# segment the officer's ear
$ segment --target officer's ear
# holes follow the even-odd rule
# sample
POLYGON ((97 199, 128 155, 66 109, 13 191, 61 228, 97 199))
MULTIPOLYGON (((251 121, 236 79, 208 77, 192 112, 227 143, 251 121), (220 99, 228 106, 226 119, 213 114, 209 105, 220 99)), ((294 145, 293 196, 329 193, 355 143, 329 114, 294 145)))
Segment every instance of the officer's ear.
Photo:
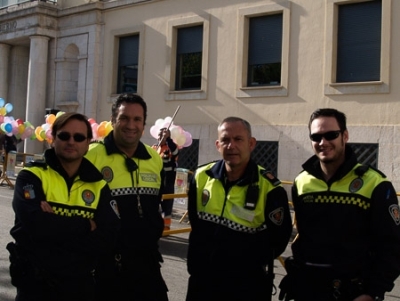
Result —
POLYGON ((253 151, 255 147, 257 142, 255 137, 251 137, 249 140, 249 143, 250 151, 253 151))

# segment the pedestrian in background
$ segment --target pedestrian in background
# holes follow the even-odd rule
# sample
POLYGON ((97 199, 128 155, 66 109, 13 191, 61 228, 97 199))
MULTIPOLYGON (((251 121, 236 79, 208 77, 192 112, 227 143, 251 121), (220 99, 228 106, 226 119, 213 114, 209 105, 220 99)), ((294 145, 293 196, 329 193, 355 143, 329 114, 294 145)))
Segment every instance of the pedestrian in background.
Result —
POLYGON ((303 164, 303 171, 296 177, 292 190, 292 195, 299 237, 292 245, 293 257, 286 260, 285 266, 288 274, 281 282, 281 293, 280 300, 313 301, 346 301, 350 300, 359 301, 383 300, 385 293, 392 290, 395 279, 400 275, 400 219, 398 201, 394 187, 382 172, 371 167, 358 162, 356 156, 348 144, 349 138, 345 114, 335 109, 323 108, 312 112, 308 126, 312 149, 315 154, 303 164))
POLYGON ((138 301, 168 301, 167 287, 161 273, 160 265, 163 260, 159 250, 158 243, 164 228, 163 221, 159 209, 162 197, 162 186, 164 175, 162 159, 152 147, 141 142, 140 140, 144 131, 147 115, 147 106, 145 102, 138 94, 121 94, 113 105, 111 119, 113 130, 105 137, 103 142, 93 143, 87 156, 96 166, 110 186, 113 196, 117 202, 121 218, 121 229, 118 235, 117 246, 109 256, 103 258, 97 280, 97 296, 96 300, 115 301, 133 300, 138 301))
POLYGON ((198 167, 190 183, 188 197, 189 217, 192 229, 189 239, 187 266, 190 275, 186 301, 219 300, 251 301, 271 300, 273 280, 273 260, 285 250, 292 232, 292 226, 287 194, 280 182, 272 173, 257 165, 251 158, 251 153, 256 145, 256 139, 252 137, 251 126, 247 121, 237 117, 227 117, 218 125, 218 139, 215 146, 223 159, 198 167), (268 264, 269 273, 265 270, 268 264))
POLYGON ((15 241, 7 246, 10 252, 10 272, 13 285, 17 287, 16 301, 91 301, 94 296, 94 275, 98 257, 114 245, 117 229, 119 225, 118 211, 111 198, 111 193, 101 174, 84 156, 88 149, 92 134, 92 128, 86 117, 77 113, 65 113, 56 119, 52 127, 53 146, 44 153, 45 161, 35 161, 28 164, 17 176, 12 206, 15 212, 15 224, 10 232, 15 241))
MULTIPOLYGON (((177 161, 179 152, 179 148, 178 147, 171 138, 171 132, 166 128, 161 128, 158 137, 158 143, 152 146, 158 153, 161 157, 163 161, 163 166, 165 174, 164 182, 163 188, 164 186, 163 194, 173 194, 174 190, 176 174, 177 161)), ((164 230, 170 230, 174 200, 175 199, 164 199, 161 204, 162 213, 164 221, 164 230)))

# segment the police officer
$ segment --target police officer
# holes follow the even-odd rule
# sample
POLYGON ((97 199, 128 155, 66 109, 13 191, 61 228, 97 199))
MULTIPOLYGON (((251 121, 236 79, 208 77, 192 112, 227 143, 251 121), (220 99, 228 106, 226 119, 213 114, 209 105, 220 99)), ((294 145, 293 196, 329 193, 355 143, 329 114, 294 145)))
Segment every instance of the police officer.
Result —
POLYGON ((189 189, 189 216, 192 228, 189 239, 187 265, 190 276, 186 300, 220 300, 251 301, 266 300, 271 297, 272 275, 266 273, 266 265, 284 251, 291 235, 292 227, 286 192, 274 175, 255 163, 250 157, 257 140, 252 136, 250 123, 238 117, 227 117, 219 125, 216 147, 223 159, 199 167, 191 181, 189 189))
POLYGON ((108 183, 117 202, 121 218, 121 229, 118 235, 117 247, 110 256, 103 258, 97 280, 97 300, 111 300, 164 301, 168 300, 167 292, 168 290, 161 274, 160 265, 162 257, 158 249, 158 243, 164 229, 163 222, 159 209, 162 197, 162 186, 164 174, 162 160, 158 153, 150 146, 140 142, 145 127, 147 115, 147 106, 145 102, 138 94, 121 94, 116 100, 112 107, 112 114, 111 118, 113 129, 105 138, 103 143, 92 143, 87 156, 102 173, 104 178, 108 183), (117 267, 116 273, 112 273, 113 267, 117 267))
POLYGON ((347 144, 349 137, 345 114, 335 109, 323 108, 312 113, 309 122, 309 135, 315 155, 303 164, 303 170, 295 179, 292 192, 299 236, 292 246, 293 256, 286 264, 288 274, 280 285, 282 290, 281 299, 286 295, 297 300, 345 300, 370 301, 383 299, 385 292, 392 290, 395 280, 400 273, 400 222, 398 201, 394 188, 385 175, 369 166, 358 163, 355 154, 347 144))
POLYGON ((99 171, 83 156, 87 152, 92 135, 92 128, 86 117, 77 113, 65 113, 57 118, 52 127, 53 147, 45 152, 45 161, 37 161, 28 164, 17 176, 12 206, 15 212, 15 224, 10 233, 17 243, 7 244, 11 254, 10 271, 13 283, 17 288, 16 301, 91 301, 94 296, 94 274, 98 256, 113 247, 119 223, 118 212, 111 198, 111 192, 99 171))

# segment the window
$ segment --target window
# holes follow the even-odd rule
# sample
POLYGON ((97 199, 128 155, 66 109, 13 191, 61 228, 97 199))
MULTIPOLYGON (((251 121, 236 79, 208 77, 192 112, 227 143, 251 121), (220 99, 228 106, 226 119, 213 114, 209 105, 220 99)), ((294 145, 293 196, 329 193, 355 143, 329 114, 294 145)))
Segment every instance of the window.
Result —
POLYGON ((239 9, 238 19, 238 34, 236 96, 238 98, 273 97, 288 96, 289 62, 289 53, 290 11, 291 1, 279 1, 279 4, 270 4, 239 9))
POLYGON ((324 95, 374 94, 389 93, 390 89, 390 51, 392 11, 391 6, 392 0, 327 0, 325 43, 324 95))
POLYGON ((202 59, 203 29, 203 25, 178 29, 177 38, 177 49, 175 90, 197 90, 201 89, 202 59))
POLYGON ((376 0, 370 2, 356 3, 339 6, 338 11, 337 74, 336 82, 355 82, 380 81, 381 32, 381 17, 382 13, 381 2, 376 0))
POLYGON ((192 143, 189 147, 185 147, 181 149, 180 149, 178 157, 178 167, 188 169, 194 172, 197 168, 198 164, 199 146, 199 139, 194 139, 193 138, 192 143))
POLYGON ((248 71, 248 77, 247 86, 253 86, 281 85, 281 67, 282 45, 282 14, 277 14, 275 15, 270 15, 250 18, 249 22, 248 71))
POLYGON ((277 176, 278 170, 278 152, 279 146, 278 142, 274 141, 257 141, 256 146, 251 155, 252 159, 259 165, 263 166, 267 170, 273 172, 275 176, 277 176))
POLYGON ((353 150, 356 155, 359 162, 363 164, 369 165, 375 168, 378 168, 378 155, 379 145, 375 143, 348 143, 348 144, 353 150))
POLYGON ((138 75, 138 65, 139 43, 139 35, 132 35, 134 36, 122 37, 119 38, 119 44, 118 67, 118 74, 117 93, 122 93, 126 92, 131 93, 137 93, 138 75))
POLYGON ((167 82, 169 82, 168 91, 166 91, 166 100, 200 100, 207 99, 208 81, 208 65, 209 43, 209 20, 210 16, 208 14, 182 17, 168 21, 167 45, 168 55, 165 73, 167 82))

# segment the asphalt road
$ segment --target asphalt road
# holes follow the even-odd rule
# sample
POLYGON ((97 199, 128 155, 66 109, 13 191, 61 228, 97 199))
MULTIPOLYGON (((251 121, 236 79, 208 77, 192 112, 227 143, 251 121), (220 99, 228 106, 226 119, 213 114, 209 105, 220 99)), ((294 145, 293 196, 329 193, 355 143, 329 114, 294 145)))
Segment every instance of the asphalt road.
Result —
MULTIPOLYGON (((184 232, 163 237, 160 241, 160 249, 164 259, 162 270, 163 275, 167 283, 169 290, 169 301, 184 301, 186 293, 188 274, 186 270, 186 256, 189 232, 184 232)), ((15 297, 15 288, 11 285, 8 270, 9 263, 8 258, 8 252, 5 248, 7 243, 12 240, 9 231, 13 224, 14 214, 12 210, 11 205, 13 190, 3 183, 0 187, 0 301, 12 301, 15 297)), ((183 215, 185 206, 183 199, 178 203, 176 202, 174 206, 174 218, 172 226, 172 230, 189 227, 185 219, 181 224, 178 219, 183 215)), ((400 301, 400 279, 398 279, 392 292, 387 293, 385 300, 392 301, 400 301)), ((277 287, 285 273, 285 271, 280 262, 276 259, 274 268, 275 276, 275 284, 277 287)), ((291 255, 290 244, 282 257, 291 255)), ((271 300, 278 301, 277 294, 271 300)))

